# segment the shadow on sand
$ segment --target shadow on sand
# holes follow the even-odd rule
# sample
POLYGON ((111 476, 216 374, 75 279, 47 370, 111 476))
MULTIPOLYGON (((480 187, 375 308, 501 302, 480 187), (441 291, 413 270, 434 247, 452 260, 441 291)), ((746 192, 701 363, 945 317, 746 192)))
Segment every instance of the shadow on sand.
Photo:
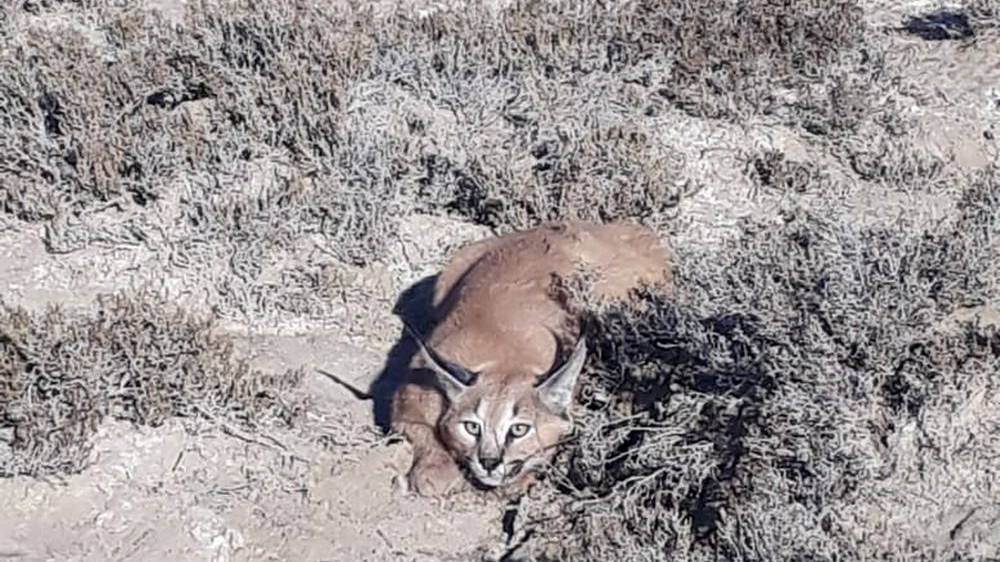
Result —
MULTIPOLYGON (((390 425, 390 416, 392 396, 398 387, 402 376, 406 371, 412 358, 418 351, 416 342, 401 327, 399 338, 390 351, 382 369, 373 381, 368 391, 373 403, 373 415, 375 425, 384 431, 388 432, 390 425)), ((432 275, 422 279, 405 290, 397 300, 392 312, 400 317, 420 334, 427 334, 431 326, 434 288, 438 275, 432 275)))

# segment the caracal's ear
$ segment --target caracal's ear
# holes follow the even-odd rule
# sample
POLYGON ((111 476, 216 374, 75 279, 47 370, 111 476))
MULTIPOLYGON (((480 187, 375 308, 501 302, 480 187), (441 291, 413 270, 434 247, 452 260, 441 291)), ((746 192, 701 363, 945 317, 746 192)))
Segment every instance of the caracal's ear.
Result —
POLYGON ((433 372, 439 386, 449 399, 453 400, 475 382, 476 375, 460 366, 443 359, 429 346, 404 319, 403 324, 406 331, 415 341, 426 364, 433 372))
POLYGON ((549 377, 536 387, 536 394, 540 402, 554 414, 565 417, 570 407, 573 397, 573 392, 585 362, 587 353, 586 338, 581 336, 568 359, 549 377))

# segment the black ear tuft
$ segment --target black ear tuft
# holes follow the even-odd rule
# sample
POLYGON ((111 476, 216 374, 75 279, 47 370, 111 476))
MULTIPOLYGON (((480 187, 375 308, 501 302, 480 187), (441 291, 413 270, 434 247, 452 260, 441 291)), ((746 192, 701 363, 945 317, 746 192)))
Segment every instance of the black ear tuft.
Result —
POLYGON ((467 388, 476 382, 477 375, 462 367, 448 361, 439 356, 431 347, 427 345, 417 333, 405 320, 401 319, 406 331, 415 341, 427 365, 435 374, 442 391, 452 400, 467 388))
POLYGON ((446 360, 437 355, 431 348, 427 347, 428 352, 432 354, 432 358, 441 365, 454 377, 460 382, 466 386, 471 386, 475 384, 478 379, 478 373, 470 371, 461 366, 446 360))

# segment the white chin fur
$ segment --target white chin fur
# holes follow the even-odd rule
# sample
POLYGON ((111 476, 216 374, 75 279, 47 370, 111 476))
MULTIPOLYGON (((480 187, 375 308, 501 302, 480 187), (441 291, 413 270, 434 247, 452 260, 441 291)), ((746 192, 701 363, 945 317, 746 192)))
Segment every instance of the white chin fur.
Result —
POLYGON ((503 465, 500 466, 491 473, 487 473, 478 462, 473 461, 468 464, 469 471, 472 477, 479 483, 484 486, 491 487, 498 487, 504 484, 505 477, 507 472, 507 467, 503 465))
POLYGON ((503 474, 499 473, 493 474, 486 474, 479 466, 473 466, 471 471, 474 478, 482 485, 490 487, 497 487, 502 485, 504 480, 503 474))
POLYGON ((503 480, 501 478, 493 477, 481 477, 477 476, 476 478, 481 485, 489 487, 499 487, 503 484, 503 480))

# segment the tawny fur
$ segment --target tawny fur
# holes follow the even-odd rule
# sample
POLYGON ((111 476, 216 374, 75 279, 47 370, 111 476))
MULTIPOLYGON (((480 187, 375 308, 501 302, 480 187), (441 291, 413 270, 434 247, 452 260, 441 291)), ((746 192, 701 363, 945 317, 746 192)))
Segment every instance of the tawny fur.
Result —
POLYGON ((671 255, 653 232, 640 226, 618 223, 605 225, 580 222, 560 222, 471 244, 458 251, 436 280, 432 316, 433 328, 425 343, 447 361, 479 373, 475 383, 449 399, 419 353, 393 400, 392 423, 413 445, 414 459, 408 478, 411 489, 423 495, 444 494, 469 485, 459 466, 478 468, 483 482, 492 478, 476 459, 496 456, 504 461, 496 470, 504 476, 494 483, 507 489, 521 490, 532 483, 532 471, 519 469, 537 466, 550 458, 558 441, 570 429, 567 412, 555 413, 539 400, 536 382, 557 363, 567 341, 571 346, 578 336, 578 318, 551 293, 556 279, 568 280, 581 269, 595 276, 590 295, 599 299, 623 299, 641 285, 669 286, 671 255), (519 440, 500 433, 504 420, 525 422, 532 430, 519 440), (476 438, 463 431, 463 419, 477 418, 485 431, 476 438))

